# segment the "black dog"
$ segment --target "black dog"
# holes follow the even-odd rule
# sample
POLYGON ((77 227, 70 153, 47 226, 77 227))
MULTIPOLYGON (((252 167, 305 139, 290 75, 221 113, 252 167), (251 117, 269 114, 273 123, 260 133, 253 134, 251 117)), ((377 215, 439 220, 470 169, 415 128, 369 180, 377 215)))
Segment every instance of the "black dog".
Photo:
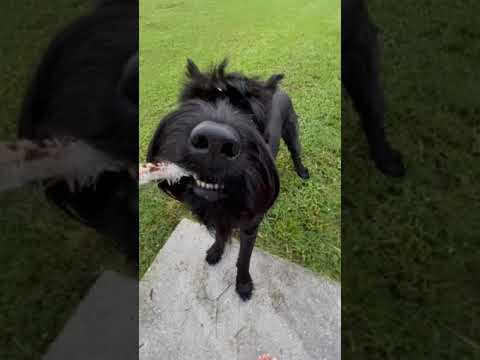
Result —
POLYGON ((298 175, 306 179, 309 175, 301 160, 297 118, 290 99, 278 86, 283 75, 275 75, 266 81, 250 78, 238 73, 225 73, 226 61, 208 73, 201 73, 194 63, 189 60, 187 70, 188 80, 181 94, 179 108, 164 118, 155 133, 148 151, 148 161, 153 162, 168 160, 192 172, 193 177, 185 177, 177 184, 160 183, 159 187, 178 200, 187 204, 195 215, 208 227, 215 230, 215 242, 207 252, 206 260, 211 266, 221 259, 226 242, 235 228, 240 229, 240 249, 237 265, 236 291, 244 301, 252 296, 253 284, 249 271, 250 259, 259 226, 265 214, 275 202, 279 192, 279 180, 274 158, 278 150, 279 141, 282 136, 289 148, 298 175))
MULTIPOLYGON (((38 69, 24 101, 19 128, 19 137, 34 140, 68 137, 78 139, 122 162, 131 163, 136 169, 138 162, 138 0, 110 1, 104 0, 97 3, 94 9, 70 25, 52 41, 38 69)), ((47 197, 70 214, 92 227, 117 239, 120 245, 134 260, 138 260, 138 181, 126 170, 121 172, 111 172, 102 174, 94 185, 77 192, 71 190, 66 182, 45 183, 47 197)))
POLYGON ((392 148, 386 138, 384 128, 384 102, 383 93, 380 87, 377 30, 370 20, 367 8, 363 0, 342 0, 342 62, 341 67, 343 84, 352 99, 361 119, 369 145, 372 157, 378 169, 387 175, 395 177, 403 176, 405 171, 400 154, 392 148))

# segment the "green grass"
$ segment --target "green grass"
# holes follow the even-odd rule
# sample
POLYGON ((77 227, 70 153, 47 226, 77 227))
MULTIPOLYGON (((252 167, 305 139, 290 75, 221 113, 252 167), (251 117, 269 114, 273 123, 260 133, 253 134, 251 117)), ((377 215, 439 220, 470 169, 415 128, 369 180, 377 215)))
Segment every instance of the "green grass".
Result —
MULTIPOLYGON (((2 269, 0 276, 0 359, 40 359, 49 344, 55 338, 94 280, 105 269, 127 270, 123 257, 117 254, 112 242, 103 238, 69 218, 54 206, 46 202, 43 193, 32 188, 26 188, 21 190, 0 194, 0 262, 2 269)), ((27 84, 31 77, 34 69, 52 36, 74 18, 84 12, 86 2, 77 0, 55 0, 47 2, 25 2, 20 5, 14 1, 9 0, 1 2, 0 11, 3 15, 0 25, 0 63, 2 67, 0 74, 0 140, 15 140, 19 109, 27 84)))
POLYGON ((480 280, 480 193, 478 180, 480 176, 480 129, 478 97, 480 46, 477 40, 480 35, 479 17, 472 16, 480 11, 479 2, 471 0, 465 1, 459 6, 443 0, 432 2, 405 1, 389 3, 388 8, 381 0, 371 0, 370 4, 371 14, 382 30, 384 70, 383 74, 387 100, 387 125, 392 142, 403 152, 408 174, 403 180, 388 179, 378 174, 367 157, 367 149, 355 115, 349 105, 344 108, 342 139, 342 216, 342 296, 342 334, 345 346, 343 356, 353 359, 480 359, 480 303, 478 295, 480 280))
MULTIPOLYGON (((257 245, 263 249, 335 279, 340 279, 340 33, 340 1, 321 0, 317 1, 304 0, 232 1, 210 0, 181 2, 145 0, 141 2, 140 63, 141 67, 140 138, 141 159, 145 158, 146 148, 160 118, 175 107, 187 57, 191 57, 203 69, 227 56, 231 61, 231 70, 238 70, 250 75, 268 76, 280 72, 285 74, 284 88, 291 96, 300 118, 301 139, 305 164, 310 168, 311 179, 305 183, 295 175, 286 146, 281 148, 278 160, 281 183, 281 193, 275 206, 271 209, 261 227, 257 245)), ((179 220, 189 214, 182 205, 164 196, 153 186, 148 186, 140 192, 140 234, 141 274, 143 274, 179 220)))

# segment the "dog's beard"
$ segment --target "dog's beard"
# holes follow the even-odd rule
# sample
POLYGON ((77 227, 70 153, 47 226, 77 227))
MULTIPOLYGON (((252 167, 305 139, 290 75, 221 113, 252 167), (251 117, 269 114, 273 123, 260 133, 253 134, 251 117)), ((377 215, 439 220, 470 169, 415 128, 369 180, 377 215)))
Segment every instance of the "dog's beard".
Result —
POLYGON ((160 182, 159 183, 160 188, 178 200, 182 201, 186 201, 187 198, 199 198, 194 200, 194 202, 205 201, 209 203, 214 203, 224 199, 228 198, 228 193, 225 189, 225 185, 219 181, 220 182, 209 182, 203 181, 196 173, 189 176, 184 176, 175 183, 172 184, 164 181, 160 182))
POLYGON ((231 177, 224 180, 220 180, 216 183, 206 183, 199 179, 192 177, 185 177, 175 184, 170 184, 163 182, 159 184, 160 188, 187 205, 196 216, 204 223, 208 226, 213 226, 221 222, 234 226, 243 220, 253 218, 257 215, 266 212, 276 197, 276 193, 271 190, 275 188, 273 179, 271 180, 272 184, 268 184, 259 174, 255 174, 255 170, 250 170, 242 177, 231 177), (214 186, 214 188, 208 188, 207 185, 214 186))

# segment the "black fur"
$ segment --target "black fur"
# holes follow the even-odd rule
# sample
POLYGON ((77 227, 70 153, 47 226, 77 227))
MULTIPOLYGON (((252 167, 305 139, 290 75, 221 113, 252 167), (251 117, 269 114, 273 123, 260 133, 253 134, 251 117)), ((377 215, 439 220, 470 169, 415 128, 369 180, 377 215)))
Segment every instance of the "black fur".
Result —
POLYGON ((253 115, 253 119, 260 132, 264 133, 268 112, 271 107, 271 103, 272 97, 276 90, 278 85, 283 78, 283 74, 278 74, 271 76, 265 83, 256 78, 249 78, 240 73, 226 73, 226 69, 228 62, 225 58, 218 66, 214 66, 210 72, 206 73, 201 72, 191 59, 187 59, 187 80, 180 96, 180 102, 184 102, 192 99, 200 99, 214 104, 218 99, 228 99, 233 106, 244 113, 253 115))
POLYGON ((363 0, 342 0, 342 63, 341 67, 343 84, 353 101, 354 105, 360 116, 365 133, 369 144, 371 155, 378 169, 387 175, 397 177, 404 175, 405 171, 400 154, 392 148, 386 137, 384 129, 384 101, 383 92, 380 86, 378 46, 377 35, 378 31, 371 21, 368 12, 367 6, 363 0))
MULTIPOLYGON (((103 1, 86 15, 71 24, 52 41, 40 64, 24 101, 19 127, 19 137, 33 139, 72 137, 84 140, 93 146, 136 168, 138 161, 138 1, 103 1)), ((47 197, 70 214, 98 230, 116 238, 121 246, 134 260, 138 261, 138 186, 136 180, 126 171, 119 173, 106 173, 100 176, 96 184, 79 192, 71 192, 65 182, 45 183, 47 197)))
POLYGON ((249 299, 254 287, 249 271, 250 259, 259 226, 264 216, 274 203, 279 193, 279 180, 275 162, 279 142, 282 135, 288 146, 298 174, 303 178, 308 178, 308 171, 301 162, 297 118, 290 99, 277 85, 284 75, 275 75, 266 81, 247 77, 239 73, 225 73, 226 60, 207 73, 202 73, 190 59, 187 65, 187 81, 181 93, 179 108, 162 119, 154 135, 149 148, 147 160, 152 162, 166 160, 173 162, 195 173, 201 181, 224 185, 224 191, 201 190, 192 178, 184 178, 177 184, 160 183, 159 187, 178 200, 187 204, 195 215, 208 227, 215 230, 215 242, 207 252, 206 261, 210 264, 216 264, 221 258, 226 242, 235 228, 240 229, 240 251, 237 263, 237 274, 236 289, 242 299, 249 299), (211 131, 230 134, 230 139, 238 139, 238 153, 228 156, 220 150, 212 150, 217 143, 211 142, 199 151, 192 141, 193 134, 206 123, 211 131))

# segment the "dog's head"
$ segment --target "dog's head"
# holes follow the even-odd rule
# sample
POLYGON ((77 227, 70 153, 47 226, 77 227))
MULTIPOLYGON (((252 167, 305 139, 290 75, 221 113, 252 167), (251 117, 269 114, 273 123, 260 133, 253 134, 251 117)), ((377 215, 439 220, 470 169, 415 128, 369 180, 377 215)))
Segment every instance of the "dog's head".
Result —
POLYGON ((214 104, 199 100, 192 100, 184 103, 175 111, 166 116, 159 125, 150 144, 147 157, 148 162, 170 161, 193 173, 191 177, 183 177, 177 184, 160 183, 159 187, 178 200, 188 204, 192 210, 208 226, 220 221, 233 226, 243 219, 249 219, 263 214, 272 206, 278 195, 279 189, 279 179, 274 160, 266 144, 249 115, 236 111, 228 101, 220 100, 214 104))
POLYGON ((218 66, 213 66, 211 70, 207 72, 201 72, 195 63, 189 58, 187 62, 186 81, 180 95, 181 102, 197 99, 212 103, 226 99, 231 103, 234 108, 243 113, 251 115, 259 130, 263 133, 268 110, 270 106, 272 97, 284 76, 281 74, 272 75, 268 80, 264 81, 235 72, 227 73, 226 69, 228 62, 226 58, 218 66))

